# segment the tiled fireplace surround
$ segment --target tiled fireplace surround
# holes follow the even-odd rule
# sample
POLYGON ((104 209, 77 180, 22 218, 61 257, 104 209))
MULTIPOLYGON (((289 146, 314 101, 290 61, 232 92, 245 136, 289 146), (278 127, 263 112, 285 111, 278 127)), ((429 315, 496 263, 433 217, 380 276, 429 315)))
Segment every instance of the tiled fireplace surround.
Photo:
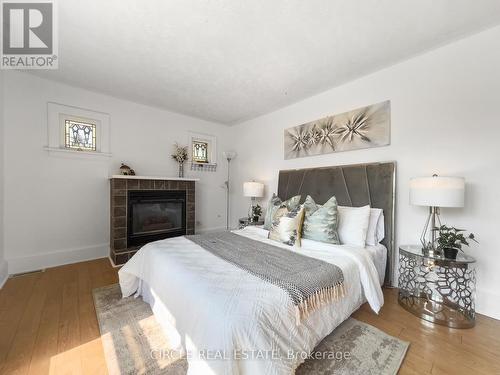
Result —
POLYGON ((134 191, 163 190, 182 190, 186 191, 186 230, 187 234, 194 234, 195 226, 195 179, 178 179, 138 177, 118 176, 114 176, 110 178, 111 195, 110 219, 110 257, 115 265, 122 265, 136 253, 139 247, 129 247, 127 244, 127 221, 128 191, 134 191))

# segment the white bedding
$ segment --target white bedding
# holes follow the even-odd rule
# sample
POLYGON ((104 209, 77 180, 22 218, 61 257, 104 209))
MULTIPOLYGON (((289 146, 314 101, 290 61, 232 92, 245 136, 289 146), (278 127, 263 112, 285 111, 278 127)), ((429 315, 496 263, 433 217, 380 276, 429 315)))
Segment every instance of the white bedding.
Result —
MULTIPOLYGON (((342 269, 347 293, 345 297, 311 314, 300 326, 296 326, 293 305, 285 291, 231 265, 183 237, 178 237, 148 244, 138 251, 119 272, 120 284, 123 296, 140 295, 150 304, 155 315, 172 345, 187 350, 190 374, 291 374, 320 341, 356 310, 366 299, 374 311, 378 312, 384 301, 377 269, 372 258, 380 254, 380 246, 370 250, 343 245, 339 246, 303 240, 301 249, 294 249, 267 239, 267 231, 256 227, 247 227, 234 233, 272 244, 335 264, 342 269)), ((158 351, 166 348, 151 348, 158 351)))
POLYGON ((380 285, 383 285, 385 277, 386 264, 387 260, 387 250, 384 245, 380 243, 374 246, 366 246, 364 251, 367 251, 371 258, 374 263, 376 269, 379 276, 380 285))

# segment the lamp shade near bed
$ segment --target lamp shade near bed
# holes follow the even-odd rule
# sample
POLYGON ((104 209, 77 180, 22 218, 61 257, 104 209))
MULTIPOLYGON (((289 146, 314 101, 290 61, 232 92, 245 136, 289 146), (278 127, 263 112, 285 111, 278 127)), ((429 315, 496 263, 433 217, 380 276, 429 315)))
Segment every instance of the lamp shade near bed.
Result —
POLYGON ((256 198, 260 198, 264 196, 264 184, 254 181, 249 182, 244 182, 243 187, 243 196, 251 198, 251 204, 249 208, 248 215, 249 222, 253 222, 259 219, 253 215, 254 211, 253 207, 254 207, 256 198))
POLYGON ((441 226, 440 215, 440 207, 464 207, 465 195, 465 179, 461 177, 443 177, 434 175, 430 177, 411 178, 410 182, 409 197, 411 205, 424 206, 429 206, 429 212, 423 232, 421 236, 421 240, 424 250, 429 251, 436 252, 435 244, 436 238, 436 232, 434 228, 441 226))
POLYGON ((414 178, 410 180, 410 203, 414 205, 434 207, 464 207, 465 180, 461 177, 442 177, 434 175, 436 176, 430 177, 414 178))
POLYGON ((244 196, 246 197, 259 198, 263 197, 264 193, 264 184, 257 182, 253 181, 251 182, 246 182, 243 184, 243 188, 244 196))

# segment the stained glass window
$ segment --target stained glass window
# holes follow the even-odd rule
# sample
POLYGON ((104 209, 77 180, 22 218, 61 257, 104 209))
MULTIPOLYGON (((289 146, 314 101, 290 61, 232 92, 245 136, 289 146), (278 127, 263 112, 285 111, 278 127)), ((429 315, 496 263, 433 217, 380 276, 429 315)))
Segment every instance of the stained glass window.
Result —
POLYGON ((192 144, 193 146, 192 155, 192 159, 194 162, 203 163, 207 163, 209 162, 208 157, 208 142, 203 141, 193 140, 192 144))
POLYGON ((96 151, 96 125, 94 124, 77 121, 69 120, 65 120, 65 147, 71 149, 82 151, 96 151))

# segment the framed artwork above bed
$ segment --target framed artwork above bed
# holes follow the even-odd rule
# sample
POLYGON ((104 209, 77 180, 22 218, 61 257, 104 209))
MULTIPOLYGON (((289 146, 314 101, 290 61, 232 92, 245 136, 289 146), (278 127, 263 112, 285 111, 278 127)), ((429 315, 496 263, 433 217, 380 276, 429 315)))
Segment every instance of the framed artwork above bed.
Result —
POLYGON ((290 128, 284 130, 284 159, 290 159, 337 152, 384 146, 390 144, 391 109, 390 101, 379 103, 340 114, 330 116, 301 125, 290 128))

